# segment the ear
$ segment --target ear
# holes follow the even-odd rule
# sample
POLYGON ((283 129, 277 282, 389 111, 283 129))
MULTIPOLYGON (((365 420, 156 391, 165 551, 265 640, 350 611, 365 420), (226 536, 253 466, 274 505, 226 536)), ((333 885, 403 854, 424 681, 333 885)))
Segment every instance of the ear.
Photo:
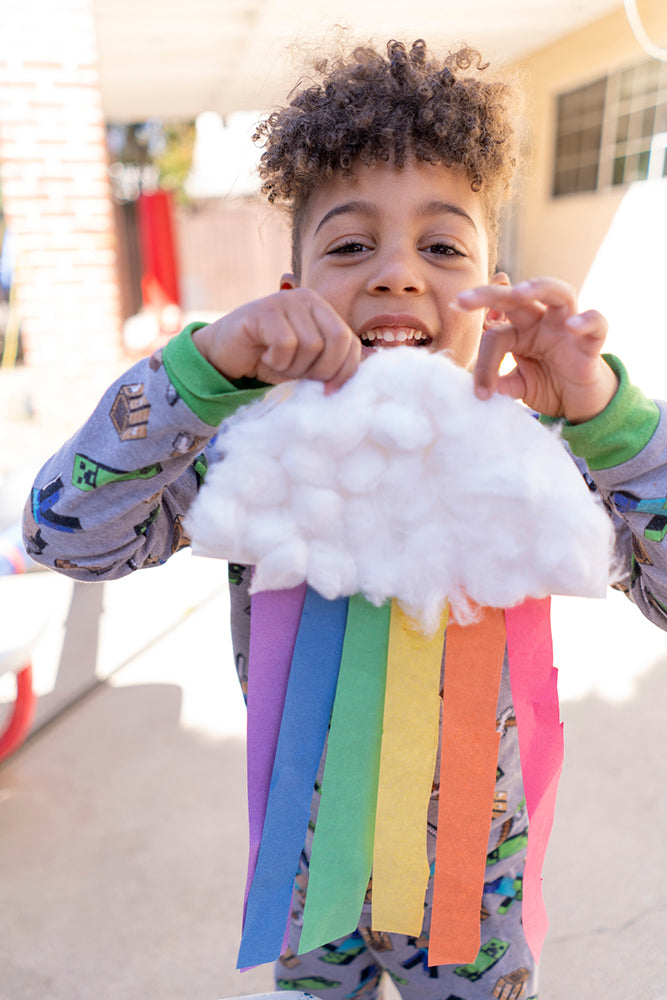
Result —
MULTIPOLYGON (((505 318, 505 313, 489 309, 486 313, 484 321, 484 329, 503 322, 505 318)), ((490 279, 489 284, 509 286, 511 283, 508 275, 504 272, 496 272, 490 279)))
POLYGON ((280 290, 286 290, 293 289, 298 287, 298 281, 292 273, 286 273, 282 275, 280 282, 280 290))

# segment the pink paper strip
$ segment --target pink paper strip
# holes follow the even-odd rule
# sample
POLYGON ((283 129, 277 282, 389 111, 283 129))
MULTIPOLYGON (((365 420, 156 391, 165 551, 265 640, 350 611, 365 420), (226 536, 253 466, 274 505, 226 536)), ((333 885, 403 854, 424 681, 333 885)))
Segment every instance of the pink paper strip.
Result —
POLYGON ((249 834, 249 854, 244 906, 244 919, 249 889, 254 876, 266 812, 272 773, 293 653, 306 592, 306 584, 283 591, 260 592, 251 597, 251 623, 247 701, 247 771, 249 834))
POLYGON ((534 958, 538 961, 548 926, 548 919, 542 895, 542 868, 553 821, 558 783, 563 763, 563 729, 560 720, 557 686, 557 671, 554 667, 550 622, 550 599, 529 600, 519 607, 506 610, 507 640, 511 685, 516 718, 525 795, 529 820, 527 855, 523 886, 522 917, 526 939, 534 958))

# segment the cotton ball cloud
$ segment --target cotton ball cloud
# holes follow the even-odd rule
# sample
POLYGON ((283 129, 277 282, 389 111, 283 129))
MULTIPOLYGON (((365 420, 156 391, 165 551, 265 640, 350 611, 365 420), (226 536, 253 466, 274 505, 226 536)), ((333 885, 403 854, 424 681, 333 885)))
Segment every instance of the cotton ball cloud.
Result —
POLYGON ((303 381, 276 387, 261 401, 244 408, 222 426, 217 445, 220 461, 214 463, 186 521, 195 553, 255 565, 252 591, 287 588, 306 581, 328 600, 360 592, 377 605, 393 597, 427 632, 435 628, 446 600, 454 617, 466 621, 472 605, 511 607, 527 598, 558 594, 605 596, 612 543, 611 524, 600 504, 593 498, 555 432, 540 425, 520 404, 499 395, 482 402, 473 395, 472 376, 441 355, 403 347, 375 353, 340 390, 327 396, 321 383, 303 381))

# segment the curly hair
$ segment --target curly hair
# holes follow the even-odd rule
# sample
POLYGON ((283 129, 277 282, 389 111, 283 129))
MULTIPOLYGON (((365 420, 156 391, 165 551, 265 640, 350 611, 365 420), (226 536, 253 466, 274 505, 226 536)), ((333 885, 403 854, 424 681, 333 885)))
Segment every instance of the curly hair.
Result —
POLYGON ((465 46, 441 60, 432 56, 421 38, 408 46, 393 39, 386 44, 386 57, 370 46, 356 47, 349 57, 319 60, 315 67, 320 82, 297 86, 288 105, 273 112, 258 125, 253 139, 265 147, 258 167, 264 195, 287 210, 292 222, 293 271, 300 274, 300 231, 311 195, 334 175, 351 177, 355 166, 391 161, 400 169, 412 159, 462 170, 483 200, 495 256, 501 204, 508 197, 517 162, 519 142, 515 126, 518 116, 518 92, 502 79, 480 79, 487 67, 478 51, 465 46))

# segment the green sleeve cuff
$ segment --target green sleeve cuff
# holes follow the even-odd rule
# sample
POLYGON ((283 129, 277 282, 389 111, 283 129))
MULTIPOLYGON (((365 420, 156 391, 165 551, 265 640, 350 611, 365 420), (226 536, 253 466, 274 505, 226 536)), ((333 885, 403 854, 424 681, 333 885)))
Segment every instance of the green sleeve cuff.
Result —
MULTIPOLYGON (((647 444, 656 430, 660 417, 657 404, 643 395, 640 389, 631 383, 625 368, 615 355, 605 354, 604 359, 619 379, 619 388, 608 406, 594 418, 581 424, 572 424, 562 421, 562 436, 568 443, 572 452, 583 459, 592 471, 607 469, 623 464, 636 456, 647 444)), ((541 421, 547 424, 558 422, 542 416, 541 421)))
POLYGON ((210 364, 197 349, 192 338, 192 333, 208 324, 193 321, 166 344, 163 350, 163 362, 169 378, 183 401, 203 422, 215 427, 240 407, 262 396, 271 387, 254 379, 245 378, 232 382, 227 379, 210 364))

